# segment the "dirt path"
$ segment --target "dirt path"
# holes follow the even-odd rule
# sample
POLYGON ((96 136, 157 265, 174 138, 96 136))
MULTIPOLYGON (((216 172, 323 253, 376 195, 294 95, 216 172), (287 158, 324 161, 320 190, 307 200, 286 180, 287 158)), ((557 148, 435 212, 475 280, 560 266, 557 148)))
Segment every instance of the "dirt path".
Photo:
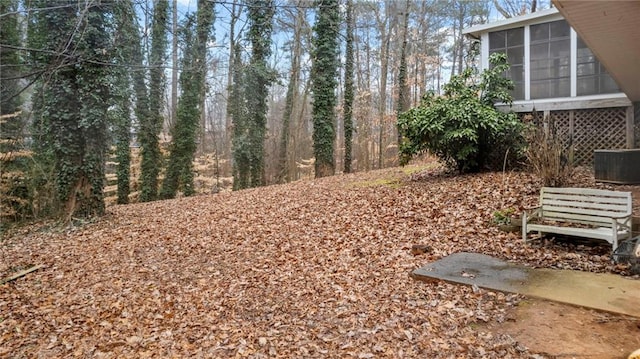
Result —
POLYGON ((526 299, 508 313, 506 323, 492 323, 482 328, 496 334, 509 335, 521 345, 534 352, 554 358, 591 358, 610 359, 625 358, 633 351, 640 348, 640 319, 604 313, 554 302, 535 299, 526 299))

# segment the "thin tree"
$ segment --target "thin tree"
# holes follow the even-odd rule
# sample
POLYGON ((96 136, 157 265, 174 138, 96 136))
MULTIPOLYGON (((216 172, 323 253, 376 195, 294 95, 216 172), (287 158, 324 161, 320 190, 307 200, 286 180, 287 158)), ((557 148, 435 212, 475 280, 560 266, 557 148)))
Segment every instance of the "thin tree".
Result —
POLYGON ((140 128, 138 134, 141 147, 141 187, 140 200, 144 202, 156 200, 158 195, 158 179, 162 162, 162 156, 159 145, 159 135, 162 128, 164 103, 165 73, 164 67, 167 48, 168 7, 168 0, 157 0, 154 5, 153 17, 151 30, 152 42, 150 54, 149 108, 147 115, 139 119, 140 128))
POLYGON ((312 79, 313 104, 312 115, 314 128, 313 137, 313 143, 315 159, 315 174, 316 178, 335 175, 334 149, 335 145, 335 108, 337 101, 335 91, 337 87, 337 78, 339 42, 339 2, 335 0, 317 0, 316 5, 318 9, 316 23, 314 27, 315 35, 313 39, 314 49, 312 55, 313 64, 311 73, 312 79))
POLYGON ((453 10, 451 14, 452 18, 450 20, 452 24, 454 39, 452 50, 453 65, 452 67, 451 76, 462 74, 465 67, 465 58, 470 52, 470 43, 466 41, 462 31, 468 27, 480 23, 484 23, 488 17, 489 9, 488 3, 480 2, 472 0, 460 0, 454 3, 453 10))
POLYGON ((352 156, 353 120, 354 88, 354 31, 353 4, 352 0, 347 0, 346 7, 346 38, 345 61, 344 105, 344 147, 345 151, 344 158, 344 173, 351 173, 352 156))
MULTIPOLYGON (((149 93, 147 85, 148 77, 149 73, 148 68, 145 64, 145 57, 142 50, 142 40, 137 19, 135 12, 129 16, 130 24, 126 26, 129 31, 127 38, 129 42, 127 46, 131 57, 130 68, 133 90, 135 98, 134 114, 141 129, 142 125, 147 123, 150 114, 149 103, 149 93)), ((138 136, 139 138, 142 131, 140 130, 138 136)))
MULTIPOLYGON (((52 66, 57 64, 60 68, 64 67, 64 59, 55 55, 55 51, 49 52, 35 49, 63 49, 62 44, 51 40, 64 36, 66 25, 61 19, 48 19, 44 16, 44 12, 33 11, 29 8, 27 12, 27 47, 31 49, 26 55, 26 64, 31 71, 40 75, 34 80, 33 87, 31 115, 32 119, 30 129, 33 141, 33 164, 31 168, 33 173, 30 186, 33 190, 30 195, 34 204, 34 216, 38 217, 59 215, 61 204, 58 193, 55 171, 54 145, 55 141, 52 133, 51 119, 59 116, 60 108, 54 107, 49 110, 46 105, 50 102, 52 97, 51 92, 52 66), (50 31, 48 26, 53 26, 50 31)), ((31 2, 32 9, 46 6, 46 0, 36 0, 31 2)), ((61 103, 66 106, 66 102, 61 103)))
POLYGON ((172 5, 172 57, 171 80, 171 105, 170 128, 176 123, 177 119, 178 90, 178 5, 178 0, 173 0, 172 5))
POLYGON ((21 151, 24 147, 24 131, 25 121, 22 115, 22 98, 20 94, 20 82, 22 63, 22 58, 17 50, 21 45, 21 27, 19 26, 18 5, 16 1, 6 0, 0 0, 0 13, 2 17, 0 24, 0 176, 0 218, 12 216, 16 219, 27 214, 28 208, 29 193, 26 181, 26 172, 29 159, 26 151, 21 151))
POLYGON ((493 4, 495 8, 500 14, 506 18, 509 18, 530 13, 535 13, 538 9, 538 0, 492 0, 493 4))
POLYGON ((380 11, 376 11, 376 21, 381 40, 380 51, 380 66, 379 91, 378 114, 379 118, 378 155, 378 168, 382 168, 384 163, 385 120, 387 105, 387 88, 391 41, 391 37, 397 23, 397 18, 391 14, 395 4, 391 2, 381 3, 384 8, 384 17, 380 17, 380 11))
POLYGON ((303 26, 305 21, 304 16, 304 10, 300 8, 295 8, 295 17, 292 22, 291 26, 293 31, 293 36, 291 50, 291 63, 290 72, 285 101, 285 105, 282 120, 282 129, 278 154, 277 182, 282 183, 290 181, 290 177, 288 161, 289 144, 291 135, 291 129, 295 114, 294 111, 295 103, 299 97, 301 69, 302 45, 303 26))
MULTIPOLYGON (((225 151, 229 149, 233 152, 231 143, 233 122, 232 112, 230 110, 230 102, 234 100, 230 97, 234 83, 234 77, 233 79, 234 72, 232 69, 235 63, 234 54, 236 50, 236 45, 235 25, 241 13, 241 6, 238 7, 237 0, 233 0, 231 5, 229 25, 229 50, 228 63, 229 69, 227 72, 227 94, 225 126, 223 145, 225 151)), ((233 153, 231 153, 232 157, 233 153)))
MULTIPOLYGON (((396 108, 396 112, 397 116, 407 110, 408 110, 410 101, 410 92, 407 81, 407 47, 408 27, 409 19, 408 21, 409 7, 410 5, 409 0, 407 0, 403 17, 403 26, 402 41, 400 59, 400 64, 398 72, 398 100, 396 108)), ((400 146, 401 140, 401 134, 398 130, 398 146, 400 146)))

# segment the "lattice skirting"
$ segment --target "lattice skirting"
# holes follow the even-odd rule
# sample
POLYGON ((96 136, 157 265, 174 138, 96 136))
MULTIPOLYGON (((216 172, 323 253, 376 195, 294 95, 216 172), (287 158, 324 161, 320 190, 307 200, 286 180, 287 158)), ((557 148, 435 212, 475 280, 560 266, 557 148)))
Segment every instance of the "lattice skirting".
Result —
MULTIPOLYGON (((588 109, 549 112, 549 123, 553 124, 557 133, 564 140, 567 147, 571 149, 575 163, 583 165, 593 165, 594 150, 605 149, 622 149, 627 148, 627 110, 624 106, 614 108, 588 109)), ((640 147, 640 116, 635 116, 634 129, 636 147, 640 147)), ((527 114, 521 113, 520 118, 532 116, 542 120, 543 113, 527 114)))

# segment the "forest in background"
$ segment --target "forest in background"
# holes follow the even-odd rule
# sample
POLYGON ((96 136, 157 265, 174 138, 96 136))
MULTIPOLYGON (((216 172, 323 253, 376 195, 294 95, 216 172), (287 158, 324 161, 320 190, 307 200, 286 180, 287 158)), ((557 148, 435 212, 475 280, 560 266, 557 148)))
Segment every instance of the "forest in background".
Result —
POLYGON ((414 107, 428 91, 438 93, 449 78, 475 65, 473 43, 461 34, 464 27, 547 8, 551 4, 534 0, 451 1, 425 0, 362 1, 358 0, 258 0, 198 1, 195 9, 189 12, 176 0, 99 1, 0 0, 0 112, 1 218, 14 220, 55 215, 68 219, 104 213, 105 186, 113 185, 118 203, 153 200, 229 188, 239 189, 340 172, 364 171, 398 164, 396 114, 414 107))

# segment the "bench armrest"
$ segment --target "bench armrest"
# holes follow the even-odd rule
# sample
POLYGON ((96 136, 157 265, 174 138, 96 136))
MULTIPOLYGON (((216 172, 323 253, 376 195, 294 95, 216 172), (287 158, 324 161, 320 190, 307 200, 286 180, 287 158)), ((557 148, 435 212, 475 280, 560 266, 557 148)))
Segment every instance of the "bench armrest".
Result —
POLYGON ((630 218, 632 215, 632 213, 628 213, 628 214, 617 216, 613 216, 610 218, 615 219, 617 220, 630 218))
POLYGON ((527 218, 527 221, 533 218, 538 217, 541 209, 541 206, 539 206, 535 207, 525 208, 522 215, 523 218, 527 218))
POLYGON ((632 217, 631 213, 630 215, 622 216, 617 216, 611 217, 612 224, 613 228, 621 227, 624 228, 631 229, 632 223, 631 224, 632 217))
MULTIPOLYGON (((541 207, 542 206, 536 206, 538 207, 526 208, 524 209, 522 213, 522 238, 524 243, 528 242, 527 241, 527 235, 528 231, 527 226, 529 221, 534 218, 538 217, 540 215, 541 207)), ((615 220, 611 221, 615 222, 615 220)))

